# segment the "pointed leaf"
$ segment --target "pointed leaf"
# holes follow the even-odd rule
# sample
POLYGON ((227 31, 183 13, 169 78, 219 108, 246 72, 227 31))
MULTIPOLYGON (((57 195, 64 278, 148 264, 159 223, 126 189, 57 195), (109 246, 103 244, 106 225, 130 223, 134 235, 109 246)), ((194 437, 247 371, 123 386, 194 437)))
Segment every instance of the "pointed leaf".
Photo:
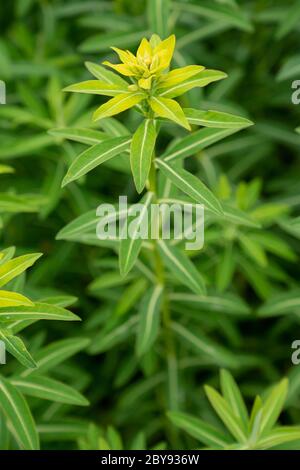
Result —
POLYGON ((18 390, 4 378, 0 376, 0 406, 2 409, 10 424, 11 431, 22 449, 29 450, 39 450, 39 440, 37 430, 29 408, 27 403, 18 390))
POLYGON ((166 89, 164 88, 158 89, 158 93, 162 99, 174 98, 183 94, 192 89, 196 87, 203 87, 207 85, 212 82, 220 80, 225 78, 228 76, 223 72, 215 70, 204 69, 204 70, 183 82, 175 84, 170 87, 166 89))
POLYGON ((17 306, 23 306, 21 305, 28 306, 34 306, 33 302, 24 296, 18 293, 9 291, 1 290, 0 291, 0 308, 4 307, 17 306))
POLYGON ((203 126, 215 128, 239 129, 247 127, 253 125, 251 121, 245 118, 227 113, 212 110, 204 111, 191 108, 184 108, 183 110, 190 124, 203 126))
POLYGON ((205 294, 205 289, 204 280, 192 262, 183 252, 176 248, 166 244, 163 240, 159 240, 158 245, 159 251, 166 265, 172 274, 181 282, 197 294, 205 294))
POLYGON ((233 414, 230 408, 222 396, 214 389, 206 384, 205 388, 205 392, 211 404, 225 425, 234 437, 240 442, 245 442, 246 438, 241 419, 233 414))
POLYGON ((115 137, 117 138, 108 139, 98 144, 97 144, 86 150, 77 157, 71 165, 63 181, 62 186, 64 186, 84 175, 102 163, 118 155, 124 151, 129 149, 131 138, 129 137, 115 137))
POLYGON ((1 265, 0 266, 0 287, 6 284, 15 277, 22 273, 29 267, 33 265, 37 259, 38 259, 43 255, 40 253, 35 253, 33 254, 29 254, 17 257, 1 265))
POLYGON ((63 89, 63 91, 68 92, 73 92, 93 94, 109 96, 117 96, 128 92, 128 86, 123 86, 114 84, 110 84, 96 80, 90 80, 78 83, 69 86, 63 89))
POLYGON ((15 357, 20 363, 26 367, 32 368, 36 368, 36 364, 34 360, 30 354, 27 350, 22 340, 16 336, 12 335, 11 331, 6 329, 0 328, 0 338, 5 344, 7 351, 15 357))
POLYGON ((287 396, 288 386, 288 380, 285 378, 275 386, 273 388, 264 402, 262 412, 262 416, 260 430, 261 434, 265 432, 270 430, 276 422, 281 412, 287 396))
POLYGON ((149 100, 150 106, 157 116, 165 118, 170 120, 189 130, 191 130, 190 126, 186 118, 182 109, 179 104, 175 101, 167 98, 152 96, 149 100))
POLYGON ((149 216, 148 210, 150 205, 153 198, 153 192, 148 192, 140 202, 143 205, 138 215, 131 221, 129 217, 128 224, 128 229, 130 229, 133 223, 133 228, 132 233, 125 233, 120 241, 119 256, 119 263, 121 275, 124 276, 129 273, 136 261, 138 257, 143 241, 143 239, 140 235, 141 230, 144 228, 149 216))
POLYGON ((138 356, 141 356, 147 352, 150 349, 156 338, 158 333, 160 316, 160 307, 162 296, 162 286, 158 285, 152 288, 141 301, 141 308, 139 314, 139 321, 137 337, 137 345, 136 347, 138 356))
POLYGON ((173 184, 181 190, 188 195, 199 204, 204 204, 205 207, 213 212, 218 215, 222 215, 223 213, 222 208, 220 203, 216 197, 205 185, 201 180, 194 175, 183 169, 175 168, 164 161, 160 159, 156 159, 156 162, 160 170, 170 179, 173 184))
POLYGON ((67 310, 63 308, 54 305, 43 303, 36 303, 32 306, 0 307, 0 321, 5 323, 17 320, 55 320, 68 321, 81 320, 78 316, 67 310))
POLYGON ((186 432, 196 439, 205 444, 212 447, 222 448, 226 446, 230 443, 230 439, 225 435, 214 427, 195 417, 185 413, 175 411, 171 411, 167 413, 168 418, 172 421, 173 424, 186 432))
POLYGON ((175 142, 175 144, 171 144, 167 150, 163 153, 162 158, 168 163, 176 160, 185 158, 196 154, 202 150, 206 148, 212 144, 238 131, 235 129, 212 129, 208 128, 206 129, 201 129, 188 135, 180 140, 175 142))
POLYGON ((87 406, 88 402, 77 390, 58 381, 47 377, 37 375, 27 378, 16 377, 10 380, 10 381, 19 391, 25 395, 31 396, 56 402, 74 405, 87 406))
POLYGON ((145 99, 145 94, 140 92, 127 92, 115 97, 111 99, 107 102, 99 107, 95 112, 93 116, 93 120, 95 121, 118 114, 134 106, 144 99, 145 99))
POLYGON ((131 167, 134 180, 137 191, 141 193, 145 186, 150 170, 153 152, 155 146, 156 136, 156 132, 154 122, 150 119, 145 119, 133 136, 131 144, 130 159, 131 167))

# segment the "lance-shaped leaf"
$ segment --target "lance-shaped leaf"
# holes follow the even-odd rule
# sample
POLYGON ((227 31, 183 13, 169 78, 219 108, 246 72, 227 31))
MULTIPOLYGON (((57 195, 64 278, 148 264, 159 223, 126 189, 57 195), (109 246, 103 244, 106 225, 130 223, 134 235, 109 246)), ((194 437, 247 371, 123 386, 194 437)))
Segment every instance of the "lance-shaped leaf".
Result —
POLYGON ((49 131, 48 130, 49 134, 54 136, 89 145, 94 145, 99 143, 109 138, 109 135, 103 132, 91 129, 79 128, 54 128, 49 131))
POLYGON ((29 267, 33 265, 37 259, 43 255, 40 253, 35 253, 33 254, 23 255, 8 261, 0 266, 0 287, 6 284, 11 280, 23 272, 29 267))
MULTIPOLYGON (((52 343, 44 347, 38 351, 35 355, 35 359, 37 366, 36 372, 39 374, 46 372, 51 369, 58 365, 88 346, 90 342, 89 338, 75 337, 77 338, 72 338, 60 340, 52 343)), ((30 375, 36 371, 28 369, 21 372, 20 376, 25 377, 30 375)))
POLYGON ((296 313, 300 312, 300 289, 296 289, 289 292, 275 294, 266 301, 258 310, 258 315, 264 317, 275 316, 290 313, 296 313))
POLYGON ((220 374, 221 386, 222 393, 224 398, 235 416, 240 418, 242 423, 244 433, 248 433, 248 422, 249 418, 247 409, 244 400, 240 391, 235 381, 232 376, 228 371, 223 369, 220 374))
POLYGON ((163 240, 159 240, 158 245, 159 251, 166 265, 172 274, 177 279, 197 294, 205 294, 205 287, 203 279, 199 272, 189 258, 180 250, 176 248, 166 244, 163 240))
POLYGON ((253 125, 251 121, 245 118, 227 113, 223 112, 216 111, 210 110, 206 111, 189 108, 184 108, 183 110, 190 124, 203 126, 207 127, 218 128, 239 129, 247 127, 253 125))
POLYGON ((246 436, 241 419, 233 413, 230 407, 222 396, 213 388, 207 385, 204 387, 207 396, 211 404, 225 425, 234 437, 240 442, 246 442, 246 436))
POLYGON ((141 92, 127 92, 115 97, 111 99, 101 106, 94 112, 93 116, 93 120, 95 121, 118 114, 134 106, 144 99, 145 99, 145 94, 141 92))
POLYGON ((207 18, 211 20, 217 20, 218 22, 231 25, 248 32, 253 30, 252 24, 241 8, 236 4, 230 1, 212 2, 209 0, 203 0, 200 2, 194 2, 190 3, 180 2, 175 2, 174 6, 179 13, 183 10, 186 15, 188 13, 193 15, 207 18))
POLYGON ((191 293, 177 291, 170 294, 170 299, 177 303, 179 302, 189 306, 189 308, 194 309, 200 309, 204 311, 209 311, 226 313, 232 315, 248 315, 251 311, 245 301, 238 296, 231 293, 221 294, 217 294, 203 295, 199 296, 191 293))
POLYGON ((162 88, 157 91, 160 97, 165 98, 174 98, 183 94, 192 89, 196 87, 203 87, 207 85, 212 82, 222 79, 226 78, 228 76, 223 72, 215 70, 204 69, 204 70, 183 82, 175 84, 170 87, 166 89, 162 88))
POLYGON ((82 176, 104 162, 118 155, 124 151, 129 149, 131 140, 131 137, 118 137, 106 140, 86 150, 79 155, 71 165, 62 183, 62 187, 82 176))
POLYGON ((5 323, 17 320, 59 320, 68 321, 81 320, 78 316, 67 310, 61 307, 49 304, 43 303, 36 303, 32 306, 4 307, 0 308, 0 321, 5 323))
POLYGON ((136 348, 138 356, 145 354, 150 348, 156 339, 158 334, 160 317, 160 306, 162 297, 162 293, 163 289, 161 285, 157 285, 152 288, 141 301, 141 308, 139 314, 139 320, 137 338, 137 343, 136 348))
POLYGON ((159 88, 168 88, 172 86, 182 82, 192 77, 202 71, 205 67, 198 65, 190 65, 172 70, 166 74, 162 75, 159 79, 159 88))
POLYGON ((133 136, 131 145, 130 158, 131 167, 134 180, 137 191, 141 193, 145 186, 150 170, 152 157, 156 139, 156 132, 154 122, 150 119, 145 119, 133 136))
POLYGON ((191 130, 191 128, 188 122, 180 105, 176 101, 166 98, 158 97, 153 95, 149 100, 150 106, 157 116, 165 118, 170 120, 178 124, 186 129, 191 130))
POLYGON ((9 422, 11 431, 21 448, 27 450, 39 450, 39 439, 35 424, 27 403, 18 390, 4 378, 0 376, 0 407, 7 418, 9 422))
POLYGON ((17 306, 23 306, 21 305, 28 306, 32 306, 33 302, 24 296, 18 293, 9 291, 1 290, 0 293, 0 308, 2 307, 17 306))
POLYGON ((262 410, 262 414, 260 428, 260 434, 270 430, 276 422, 282 410, 285 401, 287 396, 288 386, 288 379, 284 378, 286 379, 281 380, 277 385, 272 388, 267 398, 264 402, 262 410))
POLYGON ((231 367, 236 368, 239 362, 235 354, 231 352, 217 343, 209 339, 207 335, 203 335, 197 331, 198 332, 192 332, 180 324, 176 322, 172 322, 171 327, 174 332, 178 335, 189 349, 195 350, 197 354, 204 355, 211 361, 219 366, 222 365, 227 367, 231 367))
POLYGON ((220 448, 226 447, 231 441, 231 439, 217 429, 201 420, 190 415, 185 413, 174 411, 172 411, 167 413, 168 418, 171 420, 174 425, 183 430, 193 437, 206 445, 215 447, 220 448))
POLYGON ((114 84, 122 86, 128 86, 128 83, 118 75, 113 72, 108 70, 104 67, 98 64, 90 62, 85 62, 86 67, 92 75, 93 75, 98 79, 108 84, 114 84))
POLYGON ((260 438, 256 445, 256 449, 260 450, 269 449, 272 447, 277 446, 281 444, 291 442, 296 440, 299 441, 300 439, 300 426, 281 426, 275 428, 265 435, 264 437, 260 438))
POLYGON ((207 128, 205 129, 201 129, 191 134, 190 134, 171 145, 162 156, 163 159, 168 162, 174 161, 178 159, 182 159, 196 154, 198 152, 206 148, 212 144, 238 131, 235 129, 213 129, 207 128))
POLYGON ((30 354, 27 350, 22 340, 16 336, 13 335, 10 330, 2 328, 0 330, 0 338, 5 344, 7 351, 11 354, 22 364, 26 367, 32 368, 36 368, 36 364, 34 360, 30 354))
POLYGON ((63 89, 63 91, 83 93, 111 96, 113 97, 121 94, 128 93, 128 85, 126 86, 105 83, 98 80, 90 80, 78 83, 69 86, 63 89))
POLYGON ((153 198, 153 192, 148 192, 142 199, 140 202, 142 205, 136 216, 131 221, 131 217, 127 220, 127 224, 122 229, 120 244, 119 255, 119 263, 121 275, 124 276, 129 272, 136 262, 138 256, 143 242, 142 233, 148 226, 149 215, 148 210, 153 198))
POLYGON ((56 237, 57 240, 66 240, 71 239, 84 233, 91 232, 95 233, 97 224, 99 220, 99 216, 96 215, 96 209, 92 209, 73 220, 59 231, 56 237))
POLYGON ((157 34, 164 39, 168 34, 168 29, 169 17, 171 9, 171 0, 150 0, 147 2, 148 12, 148 19, 151 31, 157 34))
POLYGON ((182 191, 188 195, 194 200, 198 203, 203 204, 208 209, 218 215, 223 215, 223 211, 220 203, 216 197, 206 186, 201 180, 194 175, 183 169, 179 168, 175 168, 167 164, 164 160, 156 159, 157 164, 160 170, 170 179, 172 183, 182 191))
POLYGON ((28 378, 17 377, 10 380, 10 381, 19 391, 25 395, 31 396, 39 398, 72 405, 86 406, 90 403, 84 398, 84 396, 75 389, 54 379, 39 375, 35 375, 28 378))

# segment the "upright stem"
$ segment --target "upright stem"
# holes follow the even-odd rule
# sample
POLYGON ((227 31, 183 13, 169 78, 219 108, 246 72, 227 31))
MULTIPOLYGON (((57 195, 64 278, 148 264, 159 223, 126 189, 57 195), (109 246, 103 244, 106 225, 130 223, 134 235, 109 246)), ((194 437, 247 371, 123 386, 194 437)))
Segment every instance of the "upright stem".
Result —
MULTIPOLYGON (((165 269, 158 249, 157 240, 153 240, 154 250, 154 260, 157 279, 159 284, 163 285, 162 316, 163 332, 168 375, 168 407, 172 410, 177 409, 178 397, 177 363, 175 345, 173 334, 171 328, 171 316, 169 302, 169 297, 166 282, 165 269)), ((155 157, 153 153, 152 163, 149 176, 149 189, 154 195, 154 203, 157 203, 157 174, 154 161, 155 157)), ((177 431, 174 432, 174 427, 169 428, 170 438, 173 442, 174 445, 178 445, 177 440, 177 431)))

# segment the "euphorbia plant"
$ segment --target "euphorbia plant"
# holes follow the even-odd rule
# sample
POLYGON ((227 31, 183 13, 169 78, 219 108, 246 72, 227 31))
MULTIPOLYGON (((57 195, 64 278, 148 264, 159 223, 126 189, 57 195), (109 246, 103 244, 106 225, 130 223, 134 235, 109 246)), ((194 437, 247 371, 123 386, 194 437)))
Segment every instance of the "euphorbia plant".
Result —
MULTIPOLYGON (((61 129, 57 132, 62 136, 93 145, 78 156, 71 165, 63 182, 63 186, 76 180, 99 165, 119 156, 124 160, 124 151, 128 156, 137 193, 145 192, 142 201, 146 209, 153 203, 171 203, 175 200, 181 204, 188 202, 203 204, 208 215, 215 215, 217 223, 222 224, 228 220, 238 223, 234 209, 224 211, 222 204, 211 190, 197 177, 183 168, 183 160, 200 152, 209 145, 252 124, 248 119, 221 112, 184 108, 174 99, 195 87, 203 87, 212 82, 225 78, 226 74, 220 71, 207 69, 201 65, 192 65, 170 70, 170 66, 175 46, 175 35, 162 41, 156 34, 149 39, 143 39, 136 54, 114 48, 123 63, 119 64, 103 63, 127 78, 127 80, 97 64, 86 63, 88 70, 97 78, 69 86, 64 90, 75 92, 112 96, 96 110, 93 117, 106 131, 108 124, 107 118, 133 107, 140 115, 140 123, 132 135, 122 128, 120 134, 116 121, 111 122, 117 133, 117 138, 93 129, 61 129), (157 141, 161 127, 168 121, 187 130, 189 134, 174 141, 162 152, 158 152, 157 141), (197 125, 205 128, 194 131, 197 125)), ((124 280, 133 267, 138 266, 148 277, 147 282, 140 291, 140 296, 148 289, 141 301, 138 318, 129 319, 122 329, 123 335, 126 329, 137 328, 136 350, 139 357, 150 351, 163 324, 165 352, 167 359, 171 395, 176 395, 176 366, 174 333, 198 348, 200 339, 190 334, 182 325, 172 322, 171 317, 172 292, 181 284, 195 293, 197 302, 207 301, 205 279, 184 251, 159 237, 144 244, 140 238, 128 237, 112 241, 119 254, 120 270, 124 280)), ((59 238, 72 239, 86 231, 91 237, 91 230, 95 230, 95 212, 83 216, 61 231, 59 238)), ((140 229, 148 217, 145 211, 138 219, 136 230, 140 229)), ((170 398, 170 407, 176 407, 176 399, 170 398)), ((90 287, 99 288, 101 280, 90 287)), ((233 359, 224 353, 224 361, 233 359)), ((213 351, 204 345, 208 355, 213 351)), ((160 225, 159 219, 150 222, 160 225)), ((112 323, 120 321, 115 318, 112 323)))
POLYGON ((186 413, 178 412, 169 412, 169 418, 174 424, 205 445, 210 449, 227 450, 264 450, 298 441, 300 436, 300 426, 278 426, 277 422, 287 397, 288 387, 288 380, 285 378, 265 393, 263 397, 257 395, 254 401, 250 414, 249 414, 241 392, 231 374, 225 370, 221 370, 220 377, 222 395, 210 385, 205 385, 205 392, 211 405, 225 427, 225 431, 186 413))

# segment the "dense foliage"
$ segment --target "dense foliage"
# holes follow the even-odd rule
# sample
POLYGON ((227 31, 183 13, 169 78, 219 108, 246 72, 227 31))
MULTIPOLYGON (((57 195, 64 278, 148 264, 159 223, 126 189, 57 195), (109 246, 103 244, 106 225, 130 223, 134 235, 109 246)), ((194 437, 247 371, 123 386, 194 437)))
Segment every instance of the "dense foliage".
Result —
POLYGON ((6 104, 0 105, 0 339, 6 343, 7 365, 0 365, 0 449, 43 449, 246 448, 300 448, 300 366, 291 364, 292 344, 297 338, 300 305, 299 272, 299 152, 300 146, 298 105, 292 103, 292 83, 300 73, 300 58, 297 54, 300 2, 277 0, 162 0, 68 1, 16 0, 1 3, 0 78, 6 85, 6 104), (119 195, 127 195, 130 202, 157 200, 205 202, 205 247, 187 252, 182 243, 134 243, 98 240, 96 208, 102 203, 117 204, 119 195), (220 375, 221 394, 217 393, 220 375), (122 64, 117 65, 116 51, 122 64))

